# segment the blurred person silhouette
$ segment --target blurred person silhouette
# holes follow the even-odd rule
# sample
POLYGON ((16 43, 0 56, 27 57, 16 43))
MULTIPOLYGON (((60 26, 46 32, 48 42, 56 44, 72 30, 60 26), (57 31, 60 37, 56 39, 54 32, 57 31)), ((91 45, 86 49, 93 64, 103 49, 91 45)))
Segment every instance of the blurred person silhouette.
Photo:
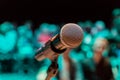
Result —
POLYGON ((18 37, 19 35, 17 42, 17 43, 18 56, 19 56, 21 57, 17 57, 22 60, 22 59, 27 58, 33 58, 34 56, 33 52, 34 54, 34 52, 32 38, 33 40, 33 34, 31 29, 31 25, 27 24, 29 23, 24 23, 24 24, 17 27, 18 37))
POLYGON ((10 22, 6 21, 7 22, 3 22, 0 26, 0 53, 4 53, 3 54, 11 52, 14 48, 16 44, 17 38, 17 32, 16 32, 14 24, 10 22), (9 45, 8 46, 8 44, 9 44, 9 45))
POLYGON ((101 20, 97 20, 94 24, 94 26, 91 31, 92 36, 97 37, 95 38, 100 37, 104 37, 108 38, 110 33, 109 28, 108 30, 108 26, 107 28, 105 22, 101 20))
POLYGON ((110 46, 111 50, 110 48, 111 52, 110 50, 111 55, 110 53, 111 59, 111 63, 113 68, 113 72, 116 80, 119 80, 120 78, 120 63, 119 65, 120 61, 120 35, 119 37, 120 33, 120 8, 115 8, 114 10, 113 8, 112 15, 112 21, 110 22, 112 22, 111 26, 109 40, 110 38, 111 48, 110 46))
POLYGON ((29 74, 30 73, 31 74, 36 71, 32 70, 34 69, 34 64, 33 66, 34 62, 33 64, 34 56, 34 49, 32 39, 33 41, 33 33, 31 27, 31 23, 27 22, 23 23, 25 24, 20 25, 17 27, 17 31, 18 37, 16 45, 16 53, 13 58, 14 58, 15 62, 16 60, 14 67, 14 72, 16 72, 22 74, 29 74), (30 66, 32 67, 29 67, 30 66))
POLYGON ((68 49, 67 51, 62 54, 62 56, 60 56, 59 61, 59 68, 60 68, 58 76, 57 74, 58 80, 82 80, 83 78, 83 74, 81 68, 82 70, 81 65, 82 64, 78 62, 81 61, 85 58, 85 57, 81 51, 78 51, 74 49, 68 49))
POLYGON ((16 26, 12 23, 8 21, 6 21, 4 22, 0 25, 0 60, 1 68, 1 72, 5 73, 6 71, 6 73, 13 72, 13 68, 14 62, 13 56, 15 53, 14 54, 16 42, 17 40, 17 36, 18 38, 17 33, 15 27, 16 26))
POLYGON ((107 54, 108 46, 108 40, 104 38, 96 38, 94 43, 93 46, 93 57, 85 60, 82 62, 82 67, 84 79, 82 80, 114 80, 113 74, 110 62, 109 63, 109 58, 107 58, 108 52, 107 54))
POLYGON ((112 12, 112 22, 111 31, 111 35, 110 35, 112 39, 114 39, 118 42, 120 43, 120 35, 119 37, 120 33, 120 8, 115 8, 112 12))

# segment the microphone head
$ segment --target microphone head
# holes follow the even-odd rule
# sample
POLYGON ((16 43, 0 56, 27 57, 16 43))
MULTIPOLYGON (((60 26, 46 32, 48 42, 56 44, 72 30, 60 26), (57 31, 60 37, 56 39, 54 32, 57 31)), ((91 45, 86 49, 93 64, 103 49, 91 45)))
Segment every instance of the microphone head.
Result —
POLYGON ((60 39, 62 43, 63 44, 67 47, 72 48, 78 47, 81 43, 83 38, 83 32, 82 28, 78 25, 73 23, 67 23, 69 24, 65 24, 62 28, 60 32, 60 39))

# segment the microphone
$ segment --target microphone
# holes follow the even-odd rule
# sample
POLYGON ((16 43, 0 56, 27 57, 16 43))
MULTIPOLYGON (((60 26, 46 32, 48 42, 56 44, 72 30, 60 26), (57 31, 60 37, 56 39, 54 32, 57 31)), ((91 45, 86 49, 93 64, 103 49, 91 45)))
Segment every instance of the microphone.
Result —
POLYGON ((74 48, 79 46, 81 44, 83 37, 83 32, 82 28, 78 25, 74 23, 70 23, 63 25, 63 26, 60 31, 60 33, 56 35, 46 42, 45 46, 37 50, 35 57, 38 61, 40 61, 46 58, 49 58, 51 60, 55 59, 58 55, 66 51, 66 49, 70 48, 74 48))

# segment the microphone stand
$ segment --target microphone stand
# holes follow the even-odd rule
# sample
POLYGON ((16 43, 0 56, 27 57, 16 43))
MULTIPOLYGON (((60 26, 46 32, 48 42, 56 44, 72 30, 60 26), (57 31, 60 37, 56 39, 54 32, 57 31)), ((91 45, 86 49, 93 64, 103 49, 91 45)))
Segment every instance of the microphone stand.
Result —
POLYGON ((58 55, 57 55, 52 59, 51 60, 52 62, 47 71, 47 76, 45 80, 51 80, 52 77, 56 76, 56 75, 58 71, 58 62, 57 64, 58 55))

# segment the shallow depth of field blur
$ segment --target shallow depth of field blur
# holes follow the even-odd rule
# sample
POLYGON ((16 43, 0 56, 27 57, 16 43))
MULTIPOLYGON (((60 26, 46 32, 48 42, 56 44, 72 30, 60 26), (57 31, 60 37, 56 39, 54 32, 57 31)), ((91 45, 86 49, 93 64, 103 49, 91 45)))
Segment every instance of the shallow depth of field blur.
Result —
MULTIPOLYGON (((31 21, 27 21, 20 25, 17 25, 17 23, 14 23, 9 21, 5 21, 2 23, 0 23, 0 80, 42 80, 42 76, 44 78, 47 74, 46 75, 45 71, 51 63, 50 63, 49 59, 46 59, 42 61, 36 61, 34 57, 35 57, 35 53, 38 48, 42 47, 45 42, 55 35, 58 34, 61 28, 64 24, 65 23, 61 24, 47 23, 48 22, 40 23, 38 27, 34 29, 33 30, 33 25, 31 21)), ((118 8, 116 9, 114 9, 112 13, 111 13, 113 17, 112 21, 111 28, 107 27, 105 22, 101 20, 97 20, 94 22, 90 21, 92 20, 80 21, 76 23, 76 24, 80 25, 84 31, 84 38, 81 45, 70 52, 69 55, 72 60, 79 61, 89 58, 93 57, 92 46, 92 45, 94 41, 97 37, 103 37, 109 40, 109 51, 103 56, 107 56, 110 58, 110 62, 114 76, 115 80, 120 80, 120 9, 118 8)), ((59 66, 59 70, 61 70, 61 68, 62 62, 61 64, 62 59, 62 55, 60 55, 59 58, 58 62, 59 66)), ((52 80, 57 80, 57 78, 53 78, 52 80)))

